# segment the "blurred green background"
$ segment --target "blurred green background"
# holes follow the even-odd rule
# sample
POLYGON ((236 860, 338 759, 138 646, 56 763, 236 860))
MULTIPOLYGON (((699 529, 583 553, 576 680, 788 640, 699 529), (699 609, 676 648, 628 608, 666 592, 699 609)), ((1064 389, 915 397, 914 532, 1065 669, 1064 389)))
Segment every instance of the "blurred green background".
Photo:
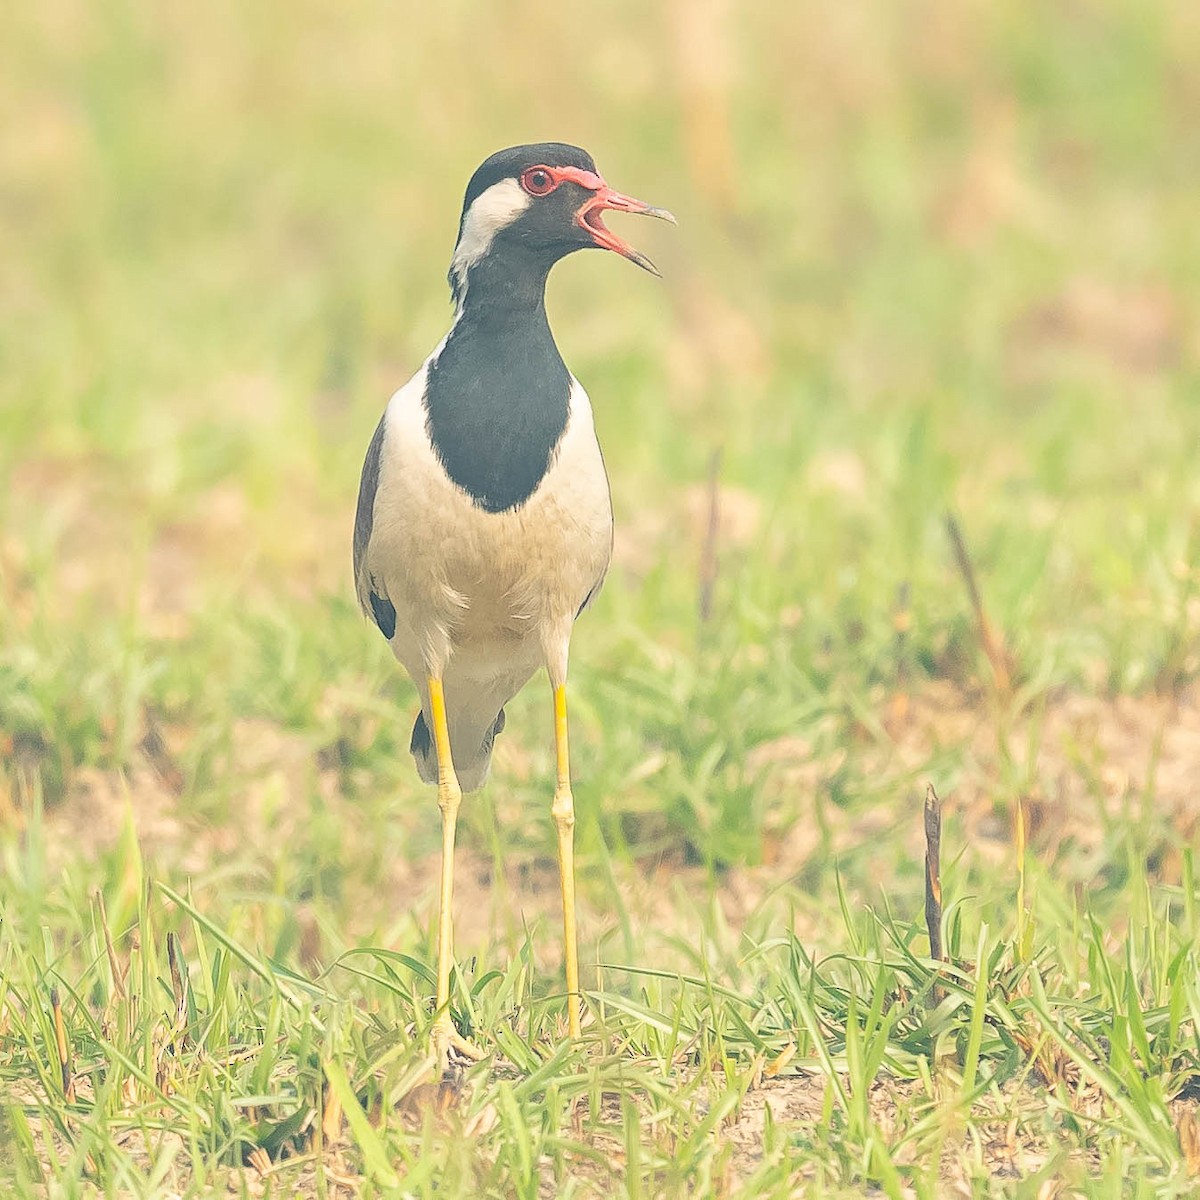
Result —
MULTIPOLYGON (((926 767, 1002 813, 1012 796, 1042 792, 1035 748, 998 767, 939 722, 982 712, 988 678, 942 519, 959 512, 991 617, 1007 638, 1024 712, 1071 692, 1178 695, 1198 673, 1200 154, 1196 7, 1106 0, 1016 5, 961 3, 563 5, 82 4, 51 1, 0 16, 0 480, 0 700, 5 808, 18 819, 35 792, 68 820, 70 853, 105 845, 128 794, 144 837, 171 870, 223 856, 282 896, 325 899, 362 934, 388 926, 390 900, 350 901, 436 846, 436 811, 407 758, 413 694, 353 604, 347 549, 361 456, 382 406, 441 336, 450 315, 444 277, 466 178, 498 146, 553 137, 585 145, 613 185, 674 209, 680 228, 622 227, 660 262, 661 284, 612 257, 574 257, 554 272, 549 306, 565 358, 593 395, 620 526, 614 572, 575 641, 574 710, 583 856, 601 909, 614 903, 605 864, 779 864, 779 878, 828 879, 832 815, 849 815, 837 843, 852 881, 878 851, 854 813, 905 828, 926 767), (709 619, 700 620, 701 562, 715 494, 718 568, 709 619), (938 698, 914 747, 908 698, 938 698)), ((468 813, 463 844, 495 862, 547 863, 550 719, 537 686, 511 712, 492 788, 468 813)))
POLYGON ((1068 1167, 1083 1194, 1190 1192, 1196 1145, 1196 771, 1200 755, 1200 6, 1183 0, 932 0, 736 5, 731 0, 384 4, 44 0, 0 8, 0 1178, 150 1196, 226 1194, 223 1173, 297 1154, 280 1186, 334 1195, 340 1171, 434 1196, 563 1194, 792 1196, 801 1185, 842 1193, 1043 1195, 1068 1167), (565 359, 593 398, 619 525, 606 590, 576 630, 571 691, 587 1037, 564 1044, 548 688, 535 683, 510 707, 489 787, 464 805, 459 827, 456 1020, 500 1056, 469 1075, 455 1137, 407 1132, 402 1107, 424 1076, 439 816, 408 755, 414 693, 352 598, 350 539, 360 462, 382 407, 442 336, 451 315, 445 276, 467 178, 497 147, 551 138, 584 145, 612 185, 675 211, 679 228, 614 219, 663 269, 660 283, 612 255, 576 255, 553 272, 549 310, 565 359), (950 983, 924 960, 921 801, 930 782, 944 797, 945 944, 964 971, 950 983), (990 661, 946 530, 956 513, 996 645, 990 661), (48 995, 56 984, 80 1077, 78 1102, 64 1101, 48 995), (324 1146, 310 1121, 338 1097, 324 1146))

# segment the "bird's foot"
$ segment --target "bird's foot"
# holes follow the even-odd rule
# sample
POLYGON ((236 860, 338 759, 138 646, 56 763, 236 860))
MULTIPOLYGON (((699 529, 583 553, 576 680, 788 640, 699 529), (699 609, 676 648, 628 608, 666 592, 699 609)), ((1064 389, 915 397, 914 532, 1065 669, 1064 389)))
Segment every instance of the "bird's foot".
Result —
POLYGON ((446 1077, 450 1068, 450 1051, 472 1062, 477 1062, 486 1057, 486 1053, 460 1034, 455 1028, 447 1015, 435 1022, 432 1034, 437 1070, 438 1079, 446 1077))

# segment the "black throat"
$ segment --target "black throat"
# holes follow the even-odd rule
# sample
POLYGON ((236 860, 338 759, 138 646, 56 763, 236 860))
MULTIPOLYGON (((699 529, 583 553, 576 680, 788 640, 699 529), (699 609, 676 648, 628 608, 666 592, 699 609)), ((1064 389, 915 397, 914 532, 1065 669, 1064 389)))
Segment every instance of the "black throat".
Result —
POLYGON ((456 289, 460 312, 444 346, 428 370, 425 397, 427 428, 434 450, 450 478, 487 512, 499 513, 519 506, 531 496, 546 473, 568 422, 570 377, 555 344, 546 316, 544 292, 549 265, 515 247, 498 248, 470 267, 465 283, 456 289))

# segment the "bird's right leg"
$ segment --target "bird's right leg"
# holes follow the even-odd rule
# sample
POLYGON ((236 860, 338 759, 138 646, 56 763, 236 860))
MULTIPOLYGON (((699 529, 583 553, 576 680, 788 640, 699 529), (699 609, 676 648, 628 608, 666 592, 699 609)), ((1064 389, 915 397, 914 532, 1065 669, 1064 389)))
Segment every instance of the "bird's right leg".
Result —
POLYGON ((452 1023, 450 1008, 450 977, 453 961, 452 904, 456 822, 462 794, 452 760, 443 685, 440 676, 429 676, 427 686, 438 769, 438 802, 442 817, 442 850, 438 917, 436 1013, 432 1036, 440 1074, 446 1069, 450 1045, 466 1056, 476 1059, 482 1057, 481 1052, 458 1034, 452 1023))

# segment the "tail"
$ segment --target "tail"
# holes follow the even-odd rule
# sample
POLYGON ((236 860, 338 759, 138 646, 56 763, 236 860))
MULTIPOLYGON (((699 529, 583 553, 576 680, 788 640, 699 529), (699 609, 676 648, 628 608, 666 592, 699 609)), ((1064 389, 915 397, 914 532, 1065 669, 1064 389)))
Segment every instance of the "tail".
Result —
MULTIPOLYGON (((474 791, 481 787, 487 778, 495 738, 505 727, 505 711, 501 709, 483 739, 482 743, 474 754, 464 756, 462 745, 454 745, 453 750, 459 783, 464 792, 474 791)), ((438 780, 437 759, 432 737, 423 712, 419 711, 413 728, 410 746, 421 779, 428 784, 436 784, 438 780)))

